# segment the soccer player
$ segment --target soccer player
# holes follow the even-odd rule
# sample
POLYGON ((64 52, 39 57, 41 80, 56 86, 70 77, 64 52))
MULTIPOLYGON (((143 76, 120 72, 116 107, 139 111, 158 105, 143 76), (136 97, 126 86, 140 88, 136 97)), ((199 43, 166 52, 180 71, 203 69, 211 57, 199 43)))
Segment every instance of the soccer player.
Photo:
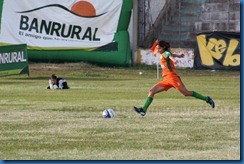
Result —
POLYGON ((47 89, 69 89, 69 87, 65 79, 61 78, 58 78, 54 73, 53 75, 52 73, 51 78, 49 81, 49 87, 48 85, 47 89))
POLYGON ((156 40, 151 50, 154 50, 154 55, 155 55, 160 52, 160 63, 162 68, 162 72, 163 80, 154 85, 150 90, 148 96, 143 105, 141 108, 134 107, 133 109, 142 116, 145 116, 148 108, 153 101, 154 95, 160 92, 169 90, 172 87, 176 89, 185 96, 191 96, 204 101, 211 105, 212 108, 215 108, 215 104, 212 98, 208 96, 204 96, 194 91, 190 91, 185 87, 180 78, 176 72, 174 64, 175 60, 175 58, 180 58, 184 57, 184 54, 179 55, 170 53, 170 44, 164 41, 160 41, 156 40))

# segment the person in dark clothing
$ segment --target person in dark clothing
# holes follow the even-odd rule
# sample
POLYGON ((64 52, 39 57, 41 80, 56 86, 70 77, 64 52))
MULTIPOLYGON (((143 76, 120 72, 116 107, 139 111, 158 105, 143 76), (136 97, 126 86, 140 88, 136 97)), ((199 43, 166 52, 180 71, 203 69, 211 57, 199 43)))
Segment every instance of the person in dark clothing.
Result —
POLYGON ((52 73, 51 78, 49 81, 49 87, 48 85, 47 89, 69 89, 69 87, 66 80, 62 78, 57 77, 54 73, 53 75, 52 73))

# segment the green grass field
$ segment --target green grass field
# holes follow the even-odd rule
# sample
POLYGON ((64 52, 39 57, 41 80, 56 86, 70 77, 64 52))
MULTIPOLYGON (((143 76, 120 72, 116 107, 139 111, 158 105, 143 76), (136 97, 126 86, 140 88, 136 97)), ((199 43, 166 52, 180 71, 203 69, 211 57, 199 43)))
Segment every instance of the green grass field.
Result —
POLYGON ((30 78, 25 75, 4 77, 0 77, 0 143, 0 159, 5 160, 104 160, 231 160, 240 160, 240 72, 234 71, 209 71, 185 69, 177 70, 188 90, 194 90, 204 95, 210 95, 215 101, 217 107, 213 110, 206 102, 190 97, 185 97, 173 89, 156 95, 154 101, 150 107, 146 116, 142 117, 133 111, 131 107, 142 105, 147 96, 149 90, 157 81, 155 68, 148 68, 144 66, 131 68, 123 68, 101 67, 84 63, 62 64, 38 64, 32 63, 30 67, 30 78), (65 78, 71 88, 70 90, 47 90, 48 80, 52 73, 65 78), (113 119, 104 119, 101 112, 108 107, 114 108, 117 116, 113 119), (140 70, 143 74, 139 75, 140 70))

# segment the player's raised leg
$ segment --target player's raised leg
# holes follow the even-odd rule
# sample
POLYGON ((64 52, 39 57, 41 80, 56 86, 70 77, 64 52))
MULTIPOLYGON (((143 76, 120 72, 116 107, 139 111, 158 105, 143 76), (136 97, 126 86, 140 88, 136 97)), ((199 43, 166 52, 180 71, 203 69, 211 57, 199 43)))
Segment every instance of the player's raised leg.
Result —
POLYGON ((187 96, 191 96, 201 100, 205 101, 210 104, 213 109, 215 106, 215 104, 212 98, 208 96, 204 96, 197 92, 193 91, 189 91, 185 88, 187 87, 183 87, 180 89, 179 90, 183 95, 187 96))

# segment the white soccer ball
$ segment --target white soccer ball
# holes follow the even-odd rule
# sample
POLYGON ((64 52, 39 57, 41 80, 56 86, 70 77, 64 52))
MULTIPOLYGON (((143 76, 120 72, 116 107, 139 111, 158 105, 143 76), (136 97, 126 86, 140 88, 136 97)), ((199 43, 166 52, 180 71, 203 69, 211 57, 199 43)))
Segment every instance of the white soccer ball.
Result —
POLYGON ((113 109, 109 108, 108 108, 104 110, 103 113, 103 117, 106 118, 114 118, 115 116, 115 111, 113 109))

